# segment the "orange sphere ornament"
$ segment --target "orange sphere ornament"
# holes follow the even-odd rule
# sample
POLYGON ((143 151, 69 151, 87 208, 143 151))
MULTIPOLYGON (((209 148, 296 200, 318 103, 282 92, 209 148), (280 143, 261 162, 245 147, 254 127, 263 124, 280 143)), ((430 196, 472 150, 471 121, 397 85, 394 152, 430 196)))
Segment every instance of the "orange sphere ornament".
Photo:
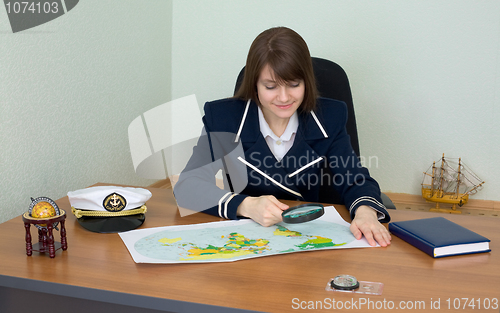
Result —
POLYGON ((47 202, 43 201, 36 204, 33 208, 32 213, 31 211, 31 216, 37 218, 46 218, 55 216, 56 214, 55 208, 50 204, 47 202))
MULTIPOLYGON (((60 211, 57 205, 54 201, 49 198, 45 197, 39 197, 35 199, 31 198, 32 202, 29 209, 29 216, 36 218, 45 219, 53 217, 60 215, 60 211)), ((40 229, 41 228, 45 228, 48 226, 45 224, 39 224, 35 226, 40 229)), ((57 222, 54 226, 57 227, 57 222)))

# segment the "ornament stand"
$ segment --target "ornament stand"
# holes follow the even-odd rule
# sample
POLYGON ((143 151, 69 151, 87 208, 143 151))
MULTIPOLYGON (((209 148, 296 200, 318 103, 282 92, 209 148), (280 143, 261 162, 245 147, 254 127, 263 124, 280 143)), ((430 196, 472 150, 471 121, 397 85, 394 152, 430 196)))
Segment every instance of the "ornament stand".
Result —
MULTIPOLYGON (((439 202, 436 202, 436 206, 435 207, 430 209, 431 212, 445 213, 456 214, 461 214, 463 213, 459 210, 457 210, 457 206, 456 204, 452 204, 452 208, 441 208, 439 202)), ((460 204, 459 206, 461 206, 460 204)))
POLYGON ((41 253, 45 253, 48 252, 51 258, 55 258, 55 251, 62 248, 63 251, 67 250, 67 244, 65 224, 66 214, 64 210, 62 210, 60 215, 48 218, 35 218, 30 216, 28 212, 24 213, 22 217, 26 232, 26 255, 31 256, 33 251, 37 251, 41 253), (39 225, 43 228, 38 228, 38 236, 39 242, 33 245, 32 244, 31 230, 30 229, 31 224, 39 225), (61 242, 54 242, 53 230, 56 223, 60 223, 60 228, 61 242))

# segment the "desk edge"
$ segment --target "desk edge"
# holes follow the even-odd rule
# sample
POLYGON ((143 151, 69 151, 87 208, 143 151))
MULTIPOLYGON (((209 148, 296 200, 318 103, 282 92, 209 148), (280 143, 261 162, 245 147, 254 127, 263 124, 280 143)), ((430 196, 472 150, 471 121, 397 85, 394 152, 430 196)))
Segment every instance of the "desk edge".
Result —
POLYGON ((0 275, 0 286, 16 289, 25 290, 41 293, 101 302, 149 309, 172 312, 207 312, 211 313, 226 312, 258 312, 248 310, 191 302, 132 294, 92 288, 64 284, 16 277, 4 275, 0 275))

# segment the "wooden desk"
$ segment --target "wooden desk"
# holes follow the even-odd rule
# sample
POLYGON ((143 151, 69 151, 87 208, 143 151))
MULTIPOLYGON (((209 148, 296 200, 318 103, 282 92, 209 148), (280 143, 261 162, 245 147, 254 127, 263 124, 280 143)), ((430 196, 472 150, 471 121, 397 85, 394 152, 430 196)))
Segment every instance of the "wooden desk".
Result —
MULTIPOLYGON (((423 313, 431 309, 431 302, 440 301, 441 312, 460 304, 460 312, 477 312, 478 303, 483 307, 489 300, 490 308, 496 304, 497 309, 488 311, 498 312, 500 293, 500 235, 498 219, 468 216, 446 215, 449 219, 491 239, 491 253, 434 259, 394 236, 390 247, 315 251, 265 257, 227 263, 159 265, 134 263, 118 234, 100 234, 89 232, 80 227, 73 215, 69 214, 66 222, 68 251, 56 251, 55 259, 35 252, 31 257, 26 256, 23 222, 20 216, 0 225, 0 301, 3 312, 22 312, 43 304, 37 312, 153 312, 164 311, 187 312, 225 312, 239 309, 271 312, 294 311, 313 306, 327 308, 335 301, 335 305, 356 305, 346 311, 369 311, 369 306, 394 305, 394 310, 403 304, 423 313), (386 285, 381 296, 373 296, 324 291, 328 280, 339 274, 351 274, 361 280, 382 282, 386 285), (474 299, 475 310, 467 306, 463 310, 463 298, 474 299)), ((147 219, 142 227, 150 227, 218 221, 215 217, 200 213, 180 218, 170 189, 153 189, 153 196, 148 203, 147 219)), ((390 212, 394 221, 431 217, 438 213, 395 211, 390 212)), ((66 197, 56 201, 61 208, 71 213, 69 201, 66 197)), ((349 218, 345 208, 337 206, 342 217, 349 218)))

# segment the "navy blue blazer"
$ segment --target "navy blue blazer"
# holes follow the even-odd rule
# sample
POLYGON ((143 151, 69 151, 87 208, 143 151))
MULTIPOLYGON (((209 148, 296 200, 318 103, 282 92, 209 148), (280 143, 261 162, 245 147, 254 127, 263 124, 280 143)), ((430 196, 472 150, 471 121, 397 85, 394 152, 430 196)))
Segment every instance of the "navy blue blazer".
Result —
POLYGON ((379 185, 369 174, 368 170, 360 165, 358 158, 352 148, 345 126, 347 119, 347 108, 344 102, 319 97, 315 112, 299 113, 299 124, 293 145, 280 162, 275 158, 260 131, 257 104, 252 101, 229 98, 206 103, 204 109, 205 113, 203 120, 205 133, 200 138, 187 165, 174 188, 174 194, 179 206, 230 219, 237 219, 236 211, 240 203, 248 196, 274 195, 278 199, 344 204, 349 210, 353 219, 357 208, 362 205, 368 205, 377 211, 380 222, 387 222, 391 219, 381 200, 379 185), (224 189, 217 187, 215 181, 215 174, 220 170, 224 171, 224 189))

